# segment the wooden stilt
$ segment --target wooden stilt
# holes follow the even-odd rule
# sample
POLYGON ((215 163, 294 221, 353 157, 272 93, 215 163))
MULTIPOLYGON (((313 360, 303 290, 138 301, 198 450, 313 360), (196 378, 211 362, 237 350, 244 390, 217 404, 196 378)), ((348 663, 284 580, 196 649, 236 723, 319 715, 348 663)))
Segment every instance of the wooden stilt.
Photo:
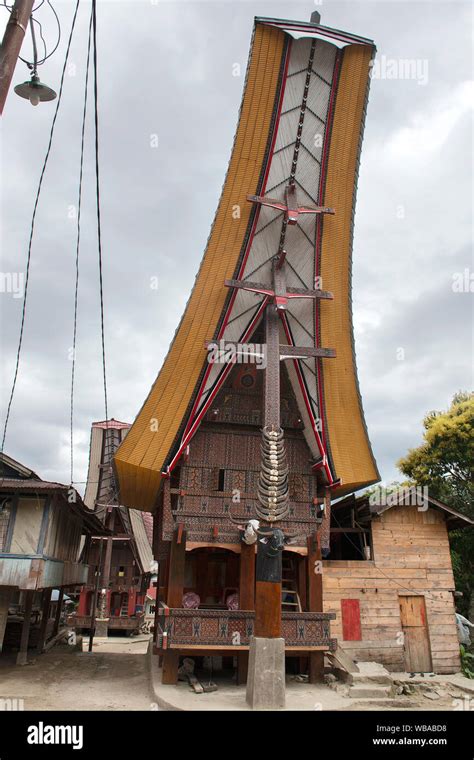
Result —
POLYGON ((34 591, 25 591, 25 596, 24 617, 21 634, 20 647, 17 657, 16 664, 19 665, 26 665, 28 661, 27 654, 28 656, 28 647, 30 628, 31 614, 33 602, 34 591))
MULTIPOLYGON (((323 612, 323 606, 322 563, 319 535, 316 533, 308 537, 307 541, 308 553, 307 559, 308 573, 308 610, 314 612, 323 612)), ((324 652, 317 652, 310 653, 309 660, 309 683, 318 683, 323 681, 324 671, 324 652)))
MULTIPOLYGON (((181 608, 184 586, 185 557, 186 543, 186 532, 182 527, 176 529, 173 536, 173 540, 171 544, 167 601, 168 608, 181 608)), ((171 650, 164 652, 163 658, 162 679, 162 684, 176 684, 178 679, 179 654, 171 650)))
POLYGON ((45 641, 49 616, 50 605, 52 592, 52 588, 43 589, 42 602, 42 611, 39 635, 36 648, 37 655, 43 652, 45 641))
MULTIPOLYGON (((246 544, 243 541, 241 545, 240 566, 239 593, 239 608, 243 610, 255 610, 255 546, 246 544)), ((242 684, 247 683, 249 652, 243 652, 238 654, 237 659, 237 683, 242 684)))
POLYGON ((56 612, 53 631, 53 636, 56 636, 58 634, 62 609, 64 593, 64 589, 62 587, 59 591, 59 593, 56 612))
POLYGON ((3 642, 8 618, 8 612, 11 598, 13 594, 13 588, 5 587, 0 587, 0 654, 2 651, 3 642))

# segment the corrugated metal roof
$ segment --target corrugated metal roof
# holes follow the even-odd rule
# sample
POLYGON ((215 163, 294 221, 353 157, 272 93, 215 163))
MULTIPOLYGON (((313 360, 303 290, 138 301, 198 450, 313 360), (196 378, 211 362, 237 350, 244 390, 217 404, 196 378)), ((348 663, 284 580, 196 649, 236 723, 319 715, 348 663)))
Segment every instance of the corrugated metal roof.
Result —
POLYGON ((141 512, 142 517, 149 542, 152 547, 153 541, 153 517, 151 513, 147 512, 141 512))
POLYGON ((38 475, 29 468, 24 465, 11 457, 5 454, 0 452, 0 462, 4 462, 7 466, 13 469, 18 471, 21 476, 25 477, 35 478, 39 479, 38 475))
POLYGON ((151 545, 147 535, 144 522, 142 518, 142 514, 137 510, 133 509, 129 511, 133 535, 136 543, 137 549, 144 573, 151 572, 154 561, 151 545))
POLYGON ((85 490, 84 501, 89 509, 94 510, 97 497, 100 475, 100 468, 102 453, 102 447, 103 433, 100 428, 94 428, 94 422, 91 432, 90 444, 89 463, 86 488, 85 490))
POLYGON ((69 486, 55 482, 49 482, 34 478, 18 479, 10 479, 0 478, 0 490, 12 490, 10 489, 29 491, 52 491, 56 490, 65 491, 69 490, 70 486, 69 486))

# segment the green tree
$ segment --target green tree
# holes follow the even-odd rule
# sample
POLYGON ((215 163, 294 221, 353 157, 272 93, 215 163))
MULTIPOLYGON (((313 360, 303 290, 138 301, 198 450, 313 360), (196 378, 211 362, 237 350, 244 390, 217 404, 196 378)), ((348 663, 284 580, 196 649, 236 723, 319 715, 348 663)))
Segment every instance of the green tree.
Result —
MULTIPOLYGON (((416 448, 409 450, 408 454, 397 462, 397 466, 415 485, 428 486, 430 495, 439 499, 460 512, 474 519, 474 393, 459 392, 454 397, 448 411, 432 411, 425 416, 423 423, 424 431, 422 444, 416 448)), ((461 530, 452 532, 450 536, 454 575, 457 589, 463 592, 463 597, 458 606, 463 614, 468 615, 471 597, 471 614, 474 607, 474 531, 471 527, 461 530)))

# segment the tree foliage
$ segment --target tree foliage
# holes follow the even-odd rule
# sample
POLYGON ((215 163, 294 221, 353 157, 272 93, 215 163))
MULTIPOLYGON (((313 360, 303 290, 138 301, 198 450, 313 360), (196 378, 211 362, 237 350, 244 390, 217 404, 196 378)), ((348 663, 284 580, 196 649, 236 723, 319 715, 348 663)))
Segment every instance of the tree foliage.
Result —
MULTIPOLYGON (((459 392, 454 397, 448 411, 431 411, 425 417, 423 422, 424 432, 422 445, 410 450, 397 464, 402 473, 417 485, 428 486, 430 495, 474 519, 474 393, 459 392)), ((451 546, 454 572, 457 589, 463 592, 462 602, 458 605, 461 612, 467 615, 469 611, 469 599, 474 593, 474 531, 471 527, 451 533, 451 546)))

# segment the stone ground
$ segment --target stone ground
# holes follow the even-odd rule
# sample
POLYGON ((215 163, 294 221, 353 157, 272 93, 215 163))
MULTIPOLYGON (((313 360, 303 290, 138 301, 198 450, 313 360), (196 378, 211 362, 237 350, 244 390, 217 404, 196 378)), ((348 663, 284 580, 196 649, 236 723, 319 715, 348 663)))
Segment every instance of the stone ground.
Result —
MULTIPOLYGON (((211 679, 218 684, 218 691, 207 694, 196 694, 182 681, 176 686, 162 686, 156 658, 148 652, 149 636, 140 636, 135 638, 115 637, 105 640, 95 640, 93 653, 87 653, 87 639, 84 640, 84 651, 79 653, 66 645, 57 646, 39 657, 31 656, 31 665, 16 667, 14 654, 3 653, 0 659, 0 699, 23 698, 25 710, 124 710, 147 711, 160 709, 185 710, 250 710, 245 702, 245 687, 236 687, 232 681, 214 674, 211 679)), ((452 676, 439 676, 434 679, 409 679, 408 674, 393 674, 396 681, 412 683, 415 694, 404 694, 388 700, 364 700, 347 698, 343 684, 333 684, 334 688, 323 685, 314 686, 287 678, 287 710, 374 710, 378 711, 399 710, 474 710, 474 682, 464 678, 459 674, 452 676)))
MULTIPOLYGON (((115 637, 107 640, 95 641, 93 653, 75 651, 66 645, 57 646, 38 657, 31 655, 31 664, 20 667, 15 666, 15 655, 4 652, 0 658, 0 698, 23 698, 25 710, 150 710, 152 701, 150 695, 146 653, 148 644, 148 637, 124 638, 115 637)), ((87 647, 87 639, 84 639, 84 651, 87 647)))

